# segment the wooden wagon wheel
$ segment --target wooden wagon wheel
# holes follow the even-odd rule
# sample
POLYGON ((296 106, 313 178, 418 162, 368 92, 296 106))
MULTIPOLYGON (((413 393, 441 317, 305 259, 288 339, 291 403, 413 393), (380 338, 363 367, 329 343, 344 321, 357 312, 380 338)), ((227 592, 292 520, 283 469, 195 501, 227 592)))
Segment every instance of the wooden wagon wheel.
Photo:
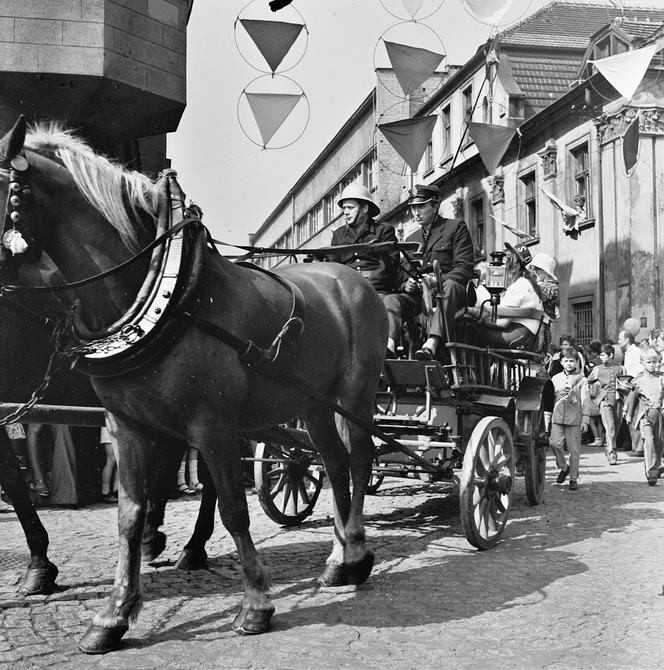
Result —
POLYGON ((509 426, 503 419, 496 417, 484 417, 478 422, 471 435, 465 451, 460 483, 461 520, 465 536, 471 544, 481 550, 489 549, 497 543, 501 536, 508 517, 512 499, 512 487, 515 470, 515 455, 512 437, 509 426))
POLYGON ((312 512, 321 490, 325 472, 320 467, 316 468, 314 460, 315 456, 302 450, 295 451, 281 445, 270 442, 258 442, 255 451, 254 476, 257 493, 262 507, 269 518, 283 526, 293 526, 302 523, 312 512))
POLYGON ((542 501, 545 483, 546 463, 546 449, 548 445, 548 436, 546 432, 545 419, 543 410, 539 409, 530 411, 517 411, 515 421, 519 435, 519 440, 527 452, 524 470, 526 493, 530 505, 537 505, 542 501))

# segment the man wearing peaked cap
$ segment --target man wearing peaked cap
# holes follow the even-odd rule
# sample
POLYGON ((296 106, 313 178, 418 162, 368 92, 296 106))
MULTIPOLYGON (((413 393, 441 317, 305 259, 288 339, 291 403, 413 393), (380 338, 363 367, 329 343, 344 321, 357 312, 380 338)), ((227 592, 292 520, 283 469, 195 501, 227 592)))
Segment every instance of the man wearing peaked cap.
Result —
MULTIPOLYGON (((374 202, 368 189, 357 182, 353 182, 344 189, 337 203, 343 212, 344 224, 335 230, 332 235, 331 245, 336 246, 371 243, 397 242, 396 234, 392 226, 374 220, 380 213, 380 208, 374 202)), ((355 251, 349 250, 328 256, 327 260, 339 262, 355 269, 371 282, 376 291, 383 295, 393 292, 399 275, 399 251, 395 249, 388 252, 355 251)))
MULTIPOLYGON (((438 306, 428 318, 428 339, 415 355, 421 359, 430 359, 436 355, 441 341, 456 341, 456 334, 454 321, 457 310, 466 304, 466 287, 473 274, 474 254, 471 236, 465 223, 459 219, 445 219, 438 214, 441 196, 440 189, 433 185, 417 185, 410 191, 409 206, 413 220, 422 227, 406 240, 420 242, 421 256, 421 273, 432 281, 434 274, 434 261, 438 262, 442 279, 442 286, 434 287, 434 293, 440 292, 438 306)), ((400 287, 403 292, 387 301, 388 319, 408 318, 414 310, 417 314, 422 308, 422 281, 409 276, 400 287)))

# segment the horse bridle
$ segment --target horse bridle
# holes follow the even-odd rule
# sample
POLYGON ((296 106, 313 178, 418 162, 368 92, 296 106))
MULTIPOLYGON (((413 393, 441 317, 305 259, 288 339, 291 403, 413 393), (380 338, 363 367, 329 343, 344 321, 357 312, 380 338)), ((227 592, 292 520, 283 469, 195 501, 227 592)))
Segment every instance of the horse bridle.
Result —
POLYGON ((25 178, 29 168, 29 164, 24 154, 18 154, 9 161, 9 179, 3 226, 0 241, 1 253, 6 255, 9 251, 13 256, 30 251, 32 255, 38 255, 34 239, 30 239, 30 244, 25 238, 23 231, 26 231, 26 217, 24 208, 31 195, 31 189, 25 178))

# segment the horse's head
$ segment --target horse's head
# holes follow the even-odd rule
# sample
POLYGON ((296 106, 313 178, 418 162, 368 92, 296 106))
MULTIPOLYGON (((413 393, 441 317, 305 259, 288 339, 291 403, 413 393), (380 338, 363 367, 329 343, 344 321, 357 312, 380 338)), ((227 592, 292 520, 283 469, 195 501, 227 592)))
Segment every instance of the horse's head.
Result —
POLYGON ((30 166, 23 150, 26 133, 26 123, 22 114, 13 127, 0 141, 0 200, 4 199, 6 204, 0 241, 0 268, 16 267, 22 259, 33 261, 40 259, 42 246, 41 236, 35 229, 36 225, 33 194, 29 181, 30 166))

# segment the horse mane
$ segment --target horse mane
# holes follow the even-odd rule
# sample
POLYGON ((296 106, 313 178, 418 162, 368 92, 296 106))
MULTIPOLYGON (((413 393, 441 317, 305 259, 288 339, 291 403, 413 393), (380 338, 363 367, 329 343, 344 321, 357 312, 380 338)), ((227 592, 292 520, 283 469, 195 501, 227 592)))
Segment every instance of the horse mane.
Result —
POLYGON ((40 123, 30 126, 25 141, 25 148, 41 154, 50 150, 59 158, 70 173, 76 185, 84 197, 117 231, 124 243, 129 247, 135 249, 137 245, 136 221, 141 221, 139 210, 144 212, 156 219, 157 203, 157 191, 151 179, 136 171, 127 170, 103 155, 97 153, 83 140, 72 131, 66 129, 57 123, 50 123, 40 123), (127 205, 134 216, 132 221, 127 210, 127 205))

